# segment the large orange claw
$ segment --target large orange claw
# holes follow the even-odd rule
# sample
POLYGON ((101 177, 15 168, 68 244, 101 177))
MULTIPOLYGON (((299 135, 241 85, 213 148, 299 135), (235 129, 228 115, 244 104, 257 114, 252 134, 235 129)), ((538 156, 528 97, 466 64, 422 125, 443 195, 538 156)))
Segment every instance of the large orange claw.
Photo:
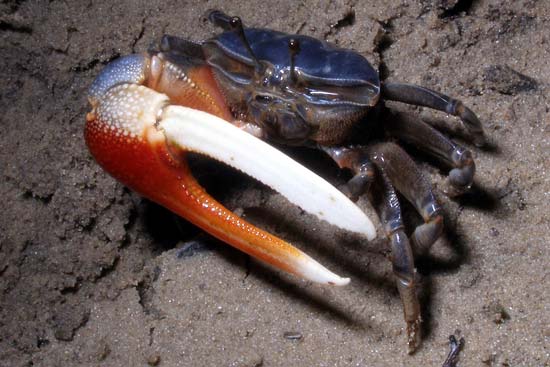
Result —
POLYGON ((369 238, 374 238, 374 228, 362 211, 328 183, 262 141, 242 131, 226 121, 232 119, 207 67, 196 66, 183 70, 158 56, 131 55, 109 64, 91 86, 89 95, 92 111, 88 113, 85 133, 86 143, 98 163, 108 172, 127 186, 185 218, 221 240, 278 268, 316 282, 344 286, 350 280, 336 275, 290 244, 250 224, 228 210, 206 193, 193 177, 185 160, 186 150, 202 153, 240 169, 270 186, 304 209, 340 227, 364 234, 369 238))

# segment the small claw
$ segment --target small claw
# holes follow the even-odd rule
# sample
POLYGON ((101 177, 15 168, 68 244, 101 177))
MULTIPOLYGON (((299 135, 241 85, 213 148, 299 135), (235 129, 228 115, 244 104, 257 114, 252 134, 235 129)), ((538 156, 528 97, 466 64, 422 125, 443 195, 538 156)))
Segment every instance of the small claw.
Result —
MULTIPOLYGON (((232 146, 227 137, 237 131, 246 136, 245 141, 237 140, 244 145, 247 139, 257 140, 221 119, 194 109, 171 106, 167 96, 137 84, 119 84, 94 95, 93 109, 87 116, 85 135, 87 144, 94 157, 103 168, 124 184, 146 197, 162 205, 185 218, 221 240, 245 252, 278 268, 315 282, 333 285, 345 285, 350 281, 333 273, 307 255, 286 242, 252 225, 228 210, 208 195, 192 176, 185 158, 185 151, 194 150, 211 155, 227 163, 240 161, 242 155, 265 157, 275 155, 273 151, 253 150, 251 155, 248 149, 238 146, 221 152, 224 157, 216 157, 218 153, 193 145, 187 146, 186 135, 199 137, 203 134, 208 135, 207 130, 203 130, 203 125, 209 126, 221 145, 232 146), (228 126, 235 130, 230 131, 224 130, 228 126), (197 127, 199 132, 194 132, 193 126, 197 127)), ((293 175, 298 166, 284 161, 284 166, 277 165, 266 179, 268 184, 284 175, 279 174, 288 168, 293 175)), ((299 178, 298 185, 311 185, 306 190, 317 190, 315 178, 306 184, 299 178)), ((237 166, 246 172, 250 171, 250 167, 237 166)), ((265 144, 265 148, 276 150, 265 144)), ((276 164, 267 159, 269 165, 276 164)))

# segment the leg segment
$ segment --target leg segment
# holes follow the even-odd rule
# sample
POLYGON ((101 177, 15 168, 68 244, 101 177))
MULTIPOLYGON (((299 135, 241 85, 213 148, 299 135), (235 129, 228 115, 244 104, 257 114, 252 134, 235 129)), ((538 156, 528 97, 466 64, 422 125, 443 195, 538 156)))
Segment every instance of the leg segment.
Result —
POLYGON ((405 151, 395 144, 391 143, 380 143, 368 147, 369 156, 372 162, 383 172, 387 175, 389 179, 398 191, 410 202, 411 202, 424 219, 425 223, 417 227, 412 236, 413 245, 422 252, 429 249, 434 242, 440 237, 443 229, 443 220, 440 207, 433 193, 431 185, 418 169, 415 164, 405 151))
MULTIPOLYGON (((420 341, 420 306, 416 292, 415 272, 413 253, 403 226, 400 206, 397 196, 388 176, 382 168, 377 171, 371 160, 379 156, 372 153, 377 150, 376 145, 373 149, 359 146, 355 147, 321 147, 325 152, 333 158, 340 168, 350 169, 355 174, 347 185, 347 194, 354 200, 364 193, 369 192, 369 198, 375 209, 383 225, 384 231, 390 242, 391 247, 393 271, 396 278, 396 282, 403 305, 405 320, 407 324, 408 345, 409 353, 414 352, 420 341)), ((431 233, 438 230, 439 221, 434 224, 425 224, 417 229, 413 238, 422 237, 421 243, 427 242, 432 243, 440 235, 431 233), (424 236, 436 236, 432 242, 424 236)))
POLYGON ((338 165, 342 169, 349 169, 355 174, 348 182, 344 191, 352 201, 357 201, 360 195, 364 194, 369 188, 373 180, 375 172, 373 164, 369 160, 365 147, 321 147, 338 165))
POLYGON ((468 190, 472 184, 475 171, 475 164, 472 155, 470 151, 455 143, 438 131, 429 125, 404 113, 394 113, 394 115, 385 125, 386 129, 390 134, 427 152, 437 157, 446 164, 452 167, 444 188, 445 193, 450 196, 456 196, 461 194, 468 190))
POLYGON ((376 210, 384 228, 384 231, 390 242, 391 246, 391 258, 397 286, 403 305, 404 317, 407 324, 408 346, 408 352, 413 353, 420 343, 420 325, 421 321, 420 310, 420 306, 416 292, 415 271, 413 254, 403 226, 400 205, 395 191, 387 175, 381 169, 377 175, 375 182, 369 196, 371 202, 376 210))
POLYGON ((448 113, 455 116, 459 117, 471 135, 473 141, 476 146, 481 146, 485 143, 485 139, 481 123, 474 113, 460 101, 445 95, 423 87, 415 85, 396 83, 384 83, 381 90, 383 99, 392 100, 409 104, 423 106, 448 113))

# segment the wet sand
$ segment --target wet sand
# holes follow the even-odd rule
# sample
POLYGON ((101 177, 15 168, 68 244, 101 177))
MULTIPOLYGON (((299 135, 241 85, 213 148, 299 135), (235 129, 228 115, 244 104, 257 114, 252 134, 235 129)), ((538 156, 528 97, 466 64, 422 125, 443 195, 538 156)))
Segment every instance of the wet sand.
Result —
MULTIPOLYGON (((440 366, 448 350, 448 335, 457 333, 466 339, 459 366, 549 366, 550 310, 549 292, 550 186, 550 3, 543 1, 389 1, 343 1, 228 2, 97 1, 89 2, 8 1, 0 4, 0 45, 3 61, 0 101, 2 129, 0 144, 2 215, 0 219, 0 366, 440 366), (359 51, 380 69, 384 80, 421 84, 461 99, 481 118, 491 143, 485 150, 471 146, 478 167, 473 191, 452 201, 439 190, 447 173, 411 150, 414 157, 433 182, 445 212, 446 232, 426 256, 417 259, 423 306, 424 343, 415 355, 407 356, 401 302, 393 282, 387 244, 383 237, 368 243, 317 221, 262 185, 223 166, 195 158, 194 170, 215 197, 250 221, 292 242, 338 273, 352 278, 350 286, 337 288, 319 286, 280 273, 219 242, 202 235, 201 231, 120 185, 100 169, 86 149, 82 134, 87 106, 86 89, 105 64, 123 54, 144 51, 165 32, 198 41, 219 31, 199 18, 210 7, 241 16, 246 25, 310 35, 359 51), (191 251, 177 252, 188 241, 196 241, 191 251)), ((338 186, 347 179, 325 156, 300 149, 288 152, 338 186)), ((409 110, 423 119, 454 122, 443 114, 417 108, 409 110)), ((410 231, 420 219, 408 208, 405 220, 410 231)), ((375 218, 369 203, 363 198, 357 204, 375 218)))

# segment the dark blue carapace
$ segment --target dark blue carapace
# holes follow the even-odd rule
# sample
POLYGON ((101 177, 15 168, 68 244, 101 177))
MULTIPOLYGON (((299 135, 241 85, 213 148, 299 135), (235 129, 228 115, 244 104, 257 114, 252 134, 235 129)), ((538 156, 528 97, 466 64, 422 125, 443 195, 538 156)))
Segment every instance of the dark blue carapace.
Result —
MULTIPOLYGON (((290 69, 289 42, 292 38, 300 43, 300 50, 295 57, 295 68, 310 81, 315 81, 336 86, 355 86, 363 84, 367 84, 378 90, 380 84, 378 74, 366 59, 358 53, 345 49, 339 48, 329 43, 318 40, 314 38, 302 35, 291 35, 277 31, 262 29, 245 29, 245 36, 253 52, 258 60, 267 62, 280 69, 290 69)), ((244 44, 236 33, 229 31, 221 34, 209 41, 214 43, 228 56, 251 66, 255 63, 244 44)))
POLYGON ((378 102, 380 94, 380 81, 376 71, 363 56, 353 51, 339 48, 327 42, 301 35, 293 35, 266 29, 250 29, 228 26, 235 18, 223 18, 221 25, 228 30, 206 41, 201 45, 206 63, 210 66, 231 110, 258 125, 271 139, 289 144, 302 144, 306 141, 328 144, 342 139, 350 134, 354 125, 378 102))

